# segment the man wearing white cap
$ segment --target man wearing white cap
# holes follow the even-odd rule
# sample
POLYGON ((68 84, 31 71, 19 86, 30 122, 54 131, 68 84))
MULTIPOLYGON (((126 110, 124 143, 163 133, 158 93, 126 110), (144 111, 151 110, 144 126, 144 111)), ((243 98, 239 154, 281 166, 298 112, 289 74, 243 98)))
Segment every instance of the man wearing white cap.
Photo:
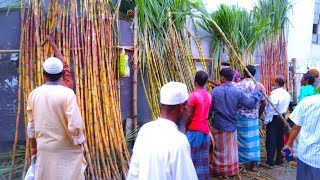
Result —
POLYGON ((64 59, 64 57, 61 52, 58 48, 54 41, 54 39, 53 37, 48 35, 46 38, 49 44, 50 44, 54 51, 56 57, 62 62, 63 66, 63 70, 64 72, 62 77, 61 84, 62 85, 71 89, 73 89, 73 79, 68 65, 64 59))
POLYGON ((50 57, 43 64, 44 75, 48 81, 45 84, 33 90, 30 94, 28 100, 27 109, 28 123, 27 132, 30 139, 32 151, 31 154, 37 158, 36 165, 35 179, 39 180, 43 179, 48 180, 75 180, 84 179, 84 172, 87 165, 83 155, 82 144, 85 140, 83 133, 84 128, 78 105, 77 106, 76 96, 72 89, 66 87, 61 84, 61 79, 64 73, 63 68, 63 64, 60 59, 54 57, 50 57))
POLYGON ((187 105, 188 95, 187 88, 185 84, 177 82, 169 82, 162 87, 160 91, 161 114, 159 118, 155 121, 150 122, 144 125, 140 130, 134 146, 132 158, 130 164, 127 180, 198 180, 197 176, 191 157, 190 146, 185 135, 180 132, 177 125, 181 119, 185 111, 185 106, 187 105))

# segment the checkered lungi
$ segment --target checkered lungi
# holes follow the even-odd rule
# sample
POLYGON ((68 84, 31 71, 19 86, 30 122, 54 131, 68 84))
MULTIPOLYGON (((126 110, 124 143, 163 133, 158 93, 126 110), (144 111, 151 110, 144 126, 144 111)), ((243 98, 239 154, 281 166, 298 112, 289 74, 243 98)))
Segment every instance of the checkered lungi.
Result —
POLYGON ((209 134, 206 134, 200 131, 198 131, 188 130, 186 134, 188 140, 191 148, 191 154, 192 160, 196 170, 197 175, 199 180, 208 180, 209 178, 209 152, 210 138, 209 134))
POLYGON ((238 155, 237 132, 238 131, 231 132, 227 132, 218 130, 212 127, 211 131, 215 143, 214 146, 212 157, 212 161, 210 165, 210 172, 220 176, 230 176, 237 175, 239 172, 238 155))

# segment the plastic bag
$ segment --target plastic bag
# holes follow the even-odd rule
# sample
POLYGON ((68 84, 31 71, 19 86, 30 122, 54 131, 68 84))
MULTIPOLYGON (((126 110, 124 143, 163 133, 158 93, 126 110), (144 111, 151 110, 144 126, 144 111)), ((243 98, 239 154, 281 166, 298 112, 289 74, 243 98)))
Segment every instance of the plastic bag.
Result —
POLYGON ((120 54, 120 63, 119 68, 121 78, 122 77, 130 77, 130 68, 128 64, 128 57, 129 59, 128 55, 125 54, 125 50, 123 48, 122 51, 120 54))
POLYGON ((24 179, 25 180, 35 180, 35 176, 36 166, 35 167, 36 156, 33 156, 31 159, 31 165, 28 170, 24 179))

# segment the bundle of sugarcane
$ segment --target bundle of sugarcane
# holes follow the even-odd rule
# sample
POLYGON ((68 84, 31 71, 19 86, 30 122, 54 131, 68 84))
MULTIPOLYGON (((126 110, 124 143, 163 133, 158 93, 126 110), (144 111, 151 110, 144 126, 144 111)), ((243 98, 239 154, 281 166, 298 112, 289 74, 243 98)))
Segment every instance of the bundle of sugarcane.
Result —
MULTIPOLYGON (((138 8, 138 12, 135 13, 138 24, 138 52, 139 68, 141 73, 141 77, 145 92, 152 114, 152 118, 154 119, 158 117, 160 113, 159 91, 162 85, 170 81, 177 81, 185 83, 190 91, 194 90, 193 79, 196 72, 195 64, 192 58, 190 41, 186 25, 187 19, 187 14, 190 14, 189 0, 154 0, 150 1, 146 0, 135 0, 135 3, 138 8), (144 81, 143 74, 145 74, 147 78, 146 82, 144 81)), ((196 42, 200 57, 200 61, 204 70, 207 71, 206 65, 202 54, 202 50, 199 42, 200 38, 197 34, 194 38, 196 42)))
POLYGON ((230 68, 241 70, 239 71, 242 72, 243 68, 240 63, 236 59, 236 54, 227 46, 218 30, 212 22, 215 21, 217 24, 223 31, 230 42, 233 48, 244 64, 249 64, 253 65, 253 54, 258 44, 262 41, 268 20, 267 18, 254 18, 254 12, 241 8, 237 6, 228 6, 222 3, 215 12, 209 13, 206 9, 201 0, 192 3, 192 6, 200 12, 200 21, 196 22, 200 26, 206 31, 208 32, 213 40, 212 49, 213 57, 215 57, 215 65, 214 70, 216 73, 220 70, 218 65, 222 66, 221 65, 220 57, 222 52, 226 51, 229 57, 230 68))
MULTIPOLYGON (((34 88, 43 84, 42 65, 44 60, 53 55, 53 52, 48 43, 44 43, 46 35, 51 34, 55 37, 58 46, 62 51, 65 60, 70 66, 74 73, 75 91, 77 99, 86 128, 85 131, 86 140, 84 145, 85 149, 85 156, 88 163, 86 174, 87 179, 121 179, 125 177, 128 169, 129 156, 123 132, 120 109, 119 78, 117 78, 116 65, 117 61, 113 60, 118 57, 118 51, 114 48, 119 42, 116 35, 118 27, 114 24, 118 20, 117 13, 112 14, 110 9, 117 9, 113 3, 106 0, 88 0, 80 1, 79 5, 77 0, 50 0, 48 6, 48 10, 44 9, 44 0, 35 0, 33 1, 22 1, 21 21, 21 48, 19 70, 19 107, 17 118, 17 126, 19 125, 21 109, 26 109, 26 104, 28 95, 34 88), (24 98, 22 103, 21 101, 22 96, 24 98)), ((25 164, 24 173, 30 162, 30 148, 28 137, 26 141, 25 164)), ((12 159, 12 167, 14 167, 16 147, 18 134, 18 127, 17 127, 12 159)), ((25 127, 27 127, 27 116, 24 117, 25 127)))
MULTIPOLYGON (((285 37, 285 26, 287 22, 288 13, 292 7, 290 1, 286 0, 259 0, 255 8, 256 17, 267 17, 270 19, 270 23, 269 23, 265 33, 267 38, 266 37, 261 45, 260 59, 260 67, 261 81, 265 86, 267 92, 271 92, 271 77, 274 77, 276 75, 280 75, 284 76, 287 81, 289 75, 288 71, 287 54, 287 43, 285 37)), ((290 86, 287 82, 287 89, 289 90, 290 86)))

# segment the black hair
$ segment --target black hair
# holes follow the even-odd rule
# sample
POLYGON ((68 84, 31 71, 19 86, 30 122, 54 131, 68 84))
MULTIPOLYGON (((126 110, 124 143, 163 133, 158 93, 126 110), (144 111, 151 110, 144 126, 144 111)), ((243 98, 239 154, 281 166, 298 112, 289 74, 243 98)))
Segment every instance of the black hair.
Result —
POLYGON ((285 80, 283 76, 276 76, 275 82, 278 83, 279 86, 282 87, 284 86, 285 82, 285 80))
POLYGON ((229 68, 225 68, 221 70, 219 74, 221 74, 219 75, 225 77, 227 81, 232 81, 233 79, 233 75, 234 75, 233 71, 229 68))
POLYGON ((202 71, 198 71, 195 76, 195 82, 200 86, 204 86, 206 83, 208 79, 208 74, 206 72, 202 71))
POLYGON ((291 112, 297 104, 297 103, 291 101, 289 104, 289 109, 291 109, 291 112))
POLYGON ((303 75, 303 80, 307 80, 308 81, 308 85, 313 85, 315 81, 315 78, 313 74, 307 73, 303 75))
POLYGON ((52 82, 57 81, 62 77, 62 76, 64 72, 64 71, 61 72, 57 74, 50 74, 45 71, 43 71, 44 75, 48 78, 49 81, 54 81, 52 82))
MULTIPOLYGON (((256 74, 256 70, 254 66, 250 65, 247 65, 246 67, 252 76, 254 76, 256 74)), ((244 71, 245 76, 248 78, 250 77, 246 71, 244 71)))

